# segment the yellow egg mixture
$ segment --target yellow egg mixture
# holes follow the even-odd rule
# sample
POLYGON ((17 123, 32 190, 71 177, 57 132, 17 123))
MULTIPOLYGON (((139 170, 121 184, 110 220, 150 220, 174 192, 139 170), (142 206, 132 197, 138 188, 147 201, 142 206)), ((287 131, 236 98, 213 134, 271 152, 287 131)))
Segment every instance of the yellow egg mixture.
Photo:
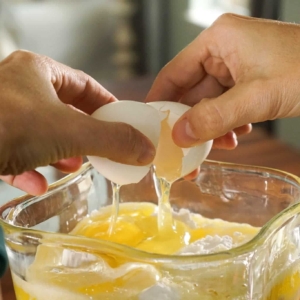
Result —
MULTIPOLYGON (((188 213, 188 218, 183 219, 180 215, 172 211, 169 201, 170 184, 181 176, 183 152, 179 147, 175 148, 171 139, 171 129, 166 121, 167 117, 162 123, 162 132, 158 151, 162 154, 155 159, 157 181, 160 197, 158 206, 150 203, 123 203, 118 206, 119 186, 114 186, 114 206, 105 207, 93 213, 82 220, 70 234, 84 236, 89 238, 109 241, 153 253, 172 255, 176 254, 185 247, 208 236, 227 236, 232 239, 233 247, 245 243, 258 233, 259 229, 246 224, 232 223, 217 219, 208 219, 196 214, 188 213)), ((150 264, 134 262, 130 262, 113 255, 90 253, 84 258, 79 254, 64 247, 53 247, 46 244, 39 247, 33 264, 29 267, 25 281, 13 274, 15 287, 18 300, 39 300, 50 299, 54 300, 115 299, 132 299, 143 300, 154 299, 141 292, 154 285, 162 279, 162 275, 160 271, 150 264), (48 289, 51 297, 44 296, 48 289)), ((183 291, 180 299, 199 299, 199 293, 194 294, 183 291)), ((292 294, 289 283, 278 285, 274 288, 281 291, 287 290, 286 295, 292 294)), ((226 289, 235 289, 235 287, 225 286, 226 289)), ((204 299, 222 299, 213 297, 204 299)), ((176 299, 171 296, 165 299, 176 299)), ((287 300, 291 298, 284 298, 284 293, 282 299, 287 300)))
POLYGON ((119 214, 112 233, 110 235, 108 230, 110 226, 111 218, 111 210, 107 208, 94 213, 89 217, 81 221, 71 233, 78 235, 105 240, 129 246, 134 248, 153 253, 166 254, 176 254, 181 248, 209 235, 213 236, 217 235, 221 236, 228 235, 238 244, 250 239, 257 233, 258 229, 254 227, 244 224, 231 223, 220 220, 213 220, 201 217, 200 215, 191 215, 191 219, 196 225, 194 229, 190 228, 189 225, 180 220, 170 217, 168 219, 173 219, 171 223, 166 225, 162 230, 159 229, 157 216, 158 212, 157 206, 149 203, 125 203, 120 205, 119 214), (239 231, 241 235, 234 234, 239 231))
MULTIPOLYGON (((138 298, 138 294, 155 284, 163 278, 159 270, 149 264, 132 262, 132 263, 112 254, 106 255, 94 253, 96 260, 90 265, 78 268, 76 252, 68 251, 66 247, 52 246, 46 244, 38 247, 34 263, 29 267, 25 282, 13 274, 14 283, 18 300, 44 300, 45 290, 51 291, 51 299, 56 300, 64 299, 69 300, 128 299, 145 300, 153 298, 138 298), (62 266, 60 261, 70 260, 62 266)), ((145 251, 163 254, 175 254, 187 245, 209 236, 228 236, 232 238, 234 246, 242 244, 249 240, 256 235, 259 229, 246 224, 228 222, 218 219, 209 219, 197 214, 189 214, 189 222, 180 219, 180 215, 173 212, 172 223, 163 230, 159 229, 157 216, 159 207, 150 203, 121 203, 119 209, 118 217, 113 228, 113 233, 109 231, 112 218, 112 206, 107 207, 94 212, 88 217, 82 220, 70 234, 77 235, 114 242, 145 251)), ((267 300, 281 299, 286 300, 294 300, 300 283, 299 271, 291 270, 284 273, 282 279, 272 288, 267 300)), ((191 290, 185 295, 183 290, 179 299, 187 300, 198 299, 191 290)), ((221 296, 202 299, 223 299, 221 296)), ((224 286, 233 290, 239 287, 224 286)))
MULTIPOLYGON (((126 262, 111 255, 106 257, 101 255, 92 267, 84 271, 76 271, 76 258, 72 257, 72 252, 68 253, 64 248, 41 245, 38 249, 34 263, 29 267, 27 275, 27 282, 23 281, 15 275, 13 275, 18 300, 42 300, 46 298, 40 298, 46 288, 51 290, 51 299, 55 300, 62 299, 79 299, 140 299, 126 295, 126 291, 139 292, 153 285, 162 278, 160 272, 148 264, 138 264, 126 262), (67 265, 61 266, 57 261, 63 261, 66 254, 70 255, 71 268, 67 265), (96 269, 97 264, 101 264, 102 276, 96 269), (121 273, 117 276, 105 275, 111 272, 121 273), (54 265, 55 267, 49 268, 44 265, 54 265), (125 268, 123 274, 121 268, 125 268)), ((114 242, 145 251, 163 254, 175 254, 185 246, 209 235, 230 236, 237 245, 250 239, 257 233, 258 229, 246 224, 240 224, 208 219, 196 214, 190 214, 189 223, 193 222, 193 229, 185 222, 180 220, 180 215, 176 214, 168 219, 173 221, 162 230, 159 229, 157 216, 159 207, 150 203, 122 203, 119 208, 118 217, 114 225, 113 230, 110 234, 110 226, 112 219, 112 206, 106 207, 95 212, 81 221, 71 233, 77 235, 114 242)))

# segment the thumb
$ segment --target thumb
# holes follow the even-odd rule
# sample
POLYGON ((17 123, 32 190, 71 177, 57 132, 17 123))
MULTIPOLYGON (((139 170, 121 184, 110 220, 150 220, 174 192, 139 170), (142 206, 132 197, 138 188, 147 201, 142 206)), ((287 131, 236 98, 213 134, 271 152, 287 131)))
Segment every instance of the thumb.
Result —
POLYGON ((120 163, 132 165, 147 165, 153 161, 155 154, 155 148, 151 141, 143 134, 128 124, 115 122, 108 122, 97 120, 87 115, 72 111, 73 116, 75 117, 68 120, 69 125, 68 138, 61 136, 61 139, 65 141, 63 144, 69 154, 68 157, 74 157, 84 155, 104 157, 120 163))
POLYGON ((180 118, 174 126, 173 131, 173 138, 176 144, 182 147, 189 147, 195 144, 202 143, 219 137, 236 128, 246 124, 264 121, 271 118, 276 115, 273 109, 279 106, 275 104, 276 99, 273 99, 274 103, 271 103, 272 97, 268 94, 271 92, 260 84, 253 84, 238 84, 217 98, 203 99, 180 118))

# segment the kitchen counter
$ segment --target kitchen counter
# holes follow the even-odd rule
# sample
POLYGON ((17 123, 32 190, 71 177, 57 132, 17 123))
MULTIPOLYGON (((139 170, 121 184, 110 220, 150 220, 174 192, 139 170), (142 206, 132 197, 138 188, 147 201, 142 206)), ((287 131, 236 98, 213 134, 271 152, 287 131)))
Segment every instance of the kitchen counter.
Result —
MULTIPOLYGON (((212 150, 208 158, 214 160, 237 163, 240 164, 247 164, 270 167, 280 169, 294 174, 300 176, 300 151, 292 148, 266 133, 266 132, 259 128, 255 128, 251 134, 239 138, 239 146, 234 150, 229 151, 221 150, 212 150)), ((133 100, 143 100, 151 84, 151 79, 147 78, 143 78, 124 82, 109 82, 102 84, 120 99, 133 100)), ((8 272, 2 280, 3 299, 8 300, 15 300, 12 283, 9 272, 8 272)))

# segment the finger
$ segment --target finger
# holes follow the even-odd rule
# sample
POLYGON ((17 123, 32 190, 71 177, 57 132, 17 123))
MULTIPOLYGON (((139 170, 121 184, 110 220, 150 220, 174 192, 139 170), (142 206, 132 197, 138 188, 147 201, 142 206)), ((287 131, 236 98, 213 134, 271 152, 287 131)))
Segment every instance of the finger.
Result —
POLYGON ((218 82, 225 87, 231 87, 234 85, 234 81, 230 72, 222 56, 225 53, 220 53, 220 48, 216 45, 211 46, 212 42, 211 34, 211 29, 206 29, 188 46, 182 51, 160 71, 153 84, 147 96, 145 101, 149 102, 162 100, 167 101, 178 101, 185 94, 204 79, 207 74, 217 79, 218 82))
POLYGON ((40 195, 44 194, 47 190, 48 186, 47 181, 43 175, 38 172, 34 170, 32 171, 28 171, 20 175, 14 176, 10 175, 4 176, 0 176, 0 179, 12 186, 22 190, 27 193, 31 195, 40 195))
POLYGON ((73 157, 75 158, 64 159, 60 160, 57 162, 53 164, 50 164, 54 167, 64 173, 69 173, 76 172, 82 165, 83 160, 82 157, 73 157))
POLYGON ((189 174, 184 177, 185 180, 192 180, 196 178, 200 172, 200 167, 198 167, 198 168, 189 174))
POLYGON ((221 137, 218 138, 213 141, 213 148, 216 149, 232 150, 236 148, 238 144, 237 136, 234 131, 230 131, 221 137))
POLYGON ((202 44, 202 47, 198 47, 199 45, 198 39, 196 39, 188 46, 183 50, 170 62, 159 72, 147 96, 145 101, 148 102, 163 100, 164 101, 177 101, 188 91, 198 83, 206 76, 206 72, 203 67, 202 63, 209 55, 208 49, 205 48, 205 44, 202 44))
POLYGON ((200 82, 185 94, 180 100, 181 103, 191 106, 193 106, 199 102, 204 98, 214 98, 219 96, 224 92, 226 88, 219 83, 216 78, 213 77, 209 75, 206 75, 201 82, 200 82))
POLYGON ((273 114, 272 109, 274 105, 269 102, 272 98, 269 94, 271 90, 265 83, 255 84, 249 83, 247 84, 239 84, 234 87, 215 99, 204 99, 192 108, 180 118, 174 126, 173 131, 173 138, 176 144, 182 147, 189 147, 193 145, 217 138, 236 128, 252 123, 264 121, 272 118, 273 114))
POLYGON ((85 113, 90 114, 103 105, 118 100, 100 84, 94 79, 83 72, 78 70, 75 70, 69 67, 62 64, 58 63, 47 57, 45 59, 50 70, 51 81, 56 93, 61 101, 67 104, 71 104, 78 109, 85 112, 85 113))
POLYGON ((249 134, 252 130, 252 124, 250 123, 251 124, 247 124, 234 129, 234 131, 236 134, 238 136, 246 134, 249 134))
POLYGON ((242 126, 234 129, 233 131, 229 132, 222 136, 218 138, 216 138, 213 142, 213 147, 214 149, 218 149, 231 150, 236 148, 238 144, 237 136, 238 136, 250 133, 252 129, 252 125, 251 124, 247 124, 247 125, 242 126))
POLYGON ((58 145, 63 156, 58 158, 59 159, 66 157, 76 157, 84 155, 105 157, 114 161, 126 164, 135 165, 147 165, 153 161, 155 154, 155 148, 151 141, 140 132, 128 124, 115 122, 104 122, 66 108, 68 111, 68 118, 64 118, 63 123, 55 131, 56 144, 58 145), (61 126, 68 129, 67 133, 61 130, 61 126), (66 139, 66 133, 68 137, 66 139))

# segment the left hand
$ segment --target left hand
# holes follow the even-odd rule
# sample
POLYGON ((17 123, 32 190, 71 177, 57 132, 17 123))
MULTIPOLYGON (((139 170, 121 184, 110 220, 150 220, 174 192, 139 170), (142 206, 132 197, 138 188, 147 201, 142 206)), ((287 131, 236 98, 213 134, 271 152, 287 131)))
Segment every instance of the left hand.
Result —
POLYGON ((34 168, 50 165, 66 173, 78 170, 83 162, 81 156, 87 155, 104 157, 120 163, 132 165, 146 165, 152 161, 155 155, 155 148, 149 139, 130 125, 118 122, 106 122, 95 119, 89 116, 98 108, 117 99, 92 78, 80 71, 72 69, 49 58, 25 51, 16 51, 0 63, 0 179, 32 195, 40 195, 47 191, 47 180, 34 168))

